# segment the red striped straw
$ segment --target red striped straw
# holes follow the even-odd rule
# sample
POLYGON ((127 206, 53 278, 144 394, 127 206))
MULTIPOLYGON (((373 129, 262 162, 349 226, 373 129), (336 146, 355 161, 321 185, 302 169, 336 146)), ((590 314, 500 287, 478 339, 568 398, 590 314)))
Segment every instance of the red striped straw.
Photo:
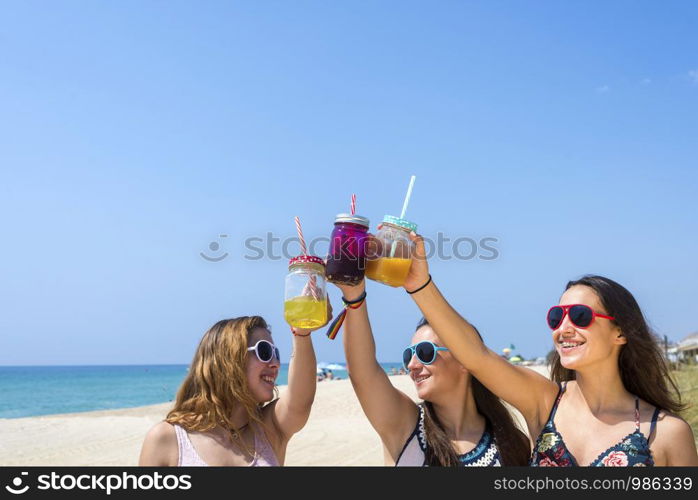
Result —
MULTIPOLYGON (((308 255, 307 250, 306 244, 303 235, 301 225, 299 217, 295 216, 295 223, 300 244, 303 255, 308 255)), ((311 294, 315 300, 320 300, 319 293, 317 287, 317 283, 316 279, 314 275, 312 275, 309 281, 309 287, 307 284, 306 287, 310 289, 311 294)))
POLYGON ((300 220, 296 215, 295 219, 295 223, 300 244, 302 253, 307 256, 307 250, 305 242, 303 235, 300 220))
POLYGON ((352 194, 351 199, 351 215, 355 215, 356 207, 356 194, 352 194))

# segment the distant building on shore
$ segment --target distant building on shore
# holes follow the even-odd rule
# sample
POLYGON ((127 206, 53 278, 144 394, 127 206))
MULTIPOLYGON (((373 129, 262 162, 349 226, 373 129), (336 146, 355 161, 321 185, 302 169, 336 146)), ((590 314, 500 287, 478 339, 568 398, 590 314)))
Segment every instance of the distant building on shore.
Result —
POLYGON ((686 363, 698 363, 698 331, 687 336, 678 342, 675 347, 678 361, 686 363))

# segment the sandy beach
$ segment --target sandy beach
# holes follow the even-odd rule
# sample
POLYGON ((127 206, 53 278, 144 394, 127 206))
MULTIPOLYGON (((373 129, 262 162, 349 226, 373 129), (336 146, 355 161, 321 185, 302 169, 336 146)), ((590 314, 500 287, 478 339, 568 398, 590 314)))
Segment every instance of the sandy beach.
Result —
MULTIPOLYGON (((166 403, 135 408, 13 419, 0 419, 0 466, 132 466, 137 464, 143 439, 149 428, 164 418, 172 403, 166 403)), ((349 379, 319 382, 314 405, 307 425, 289 442, 285 465, 294 466, 377 466, 383 464, 383 451, 379 438, 368 422, 353 391, 349 379)), ((407 375, 389 377, 393 385, 417 401, 414 385, 407 375)), ((545 367, 531 367, 542 373, 547 374, 545 367)), ((280 387, 282 395, 286 387, 280 387)))

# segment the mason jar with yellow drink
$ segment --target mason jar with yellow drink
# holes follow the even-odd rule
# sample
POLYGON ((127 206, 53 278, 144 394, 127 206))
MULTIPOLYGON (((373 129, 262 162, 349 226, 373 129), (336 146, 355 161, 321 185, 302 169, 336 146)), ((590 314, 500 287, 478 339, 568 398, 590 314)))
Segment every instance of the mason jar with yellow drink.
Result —
POLYGON ((286 277, 285 286, 284 318, 289 325, 296 328, 309 329, 315 329, 327 324, 327 303, 324 261, 319 257, 307 255, 302 255, 289 260, 289 271, 286 277))

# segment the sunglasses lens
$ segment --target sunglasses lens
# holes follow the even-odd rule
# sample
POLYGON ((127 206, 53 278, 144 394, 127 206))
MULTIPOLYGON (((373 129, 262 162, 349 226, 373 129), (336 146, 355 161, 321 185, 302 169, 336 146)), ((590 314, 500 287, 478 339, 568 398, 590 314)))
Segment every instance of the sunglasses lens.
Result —
POLYGON ((556 329, 561 323, 564 315, 564 311, 562 307, 557 306, 550 309, 548 313, 547 320, 548 324, 551 329, 556 329))
POLYGON ((261 362, 267 362, 271 361, 273 352, 272 346, 269 342, 265 341, 260 341, 257 345, 257 354, 261 362))
POLYGON ((583 305, 576 305, 571 307, 569 311, 570 319, 576 326, 584 328, 590 325, 592 321, 593 317, 593 312, 591 308, 587 306, 583 305))
POLYGON ((435 352, 434 347, 431 343, 427 342, 420 342, 416 347, 416 354, 419 360, 424 364, 430 364, 434 361, 435 357, 435 352))
POLYGON ((275 355, 276 359, 280 364, 281 361, 280 356, 280 352, 278 348, 275 347, 274 350, 275 355))
POLYGON ((407 370, 412 357, 412 351, 410 348, 406 348, 403 352, 403 364, 406 370, 407 370))

